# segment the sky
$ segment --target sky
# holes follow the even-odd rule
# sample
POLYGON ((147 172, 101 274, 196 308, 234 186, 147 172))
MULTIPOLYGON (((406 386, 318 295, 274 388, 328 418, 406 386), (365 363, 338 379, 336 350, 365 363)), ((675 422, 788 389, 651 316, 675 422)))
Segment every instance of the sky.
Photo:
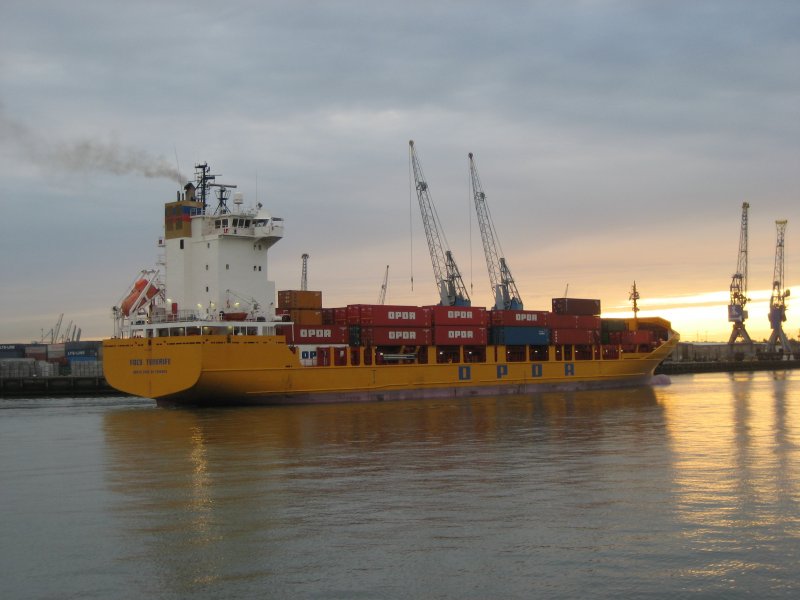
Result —
MULTIPOLYGON (((600 298, 607 316, 631 316, 629 293, 635 280, 642 314, 667 317, 686 341, 727 341, 729 288, 738 257, 742 202, 749 202, 748 331, 755 340, 770 336, 767 307, 773 281, 778 219, 788 219, 784 247, 786 289, 800 284, 800 2, 767 0, 491 2, 247 1, 4 1, 0 7, 0 240, 0 343, 27 342, 43 338, 60 317, 80 328, 83 340, 112 335, 111 312, 140 270, 156 265, 164 205, 193 174, 194 163, 207 161, 224 182, 238 185, 247 205, 257 201, 285 221, 285 236, 270 252, 270 275, 279 289, 299 289, 303 254, 308 252, 308 288, 322 290, 324 306, 377 302, 387 264, 390 268, 386 303, 422 305, 439 301, 419 210, 410 180, 408 141, 413 138, 445 236, 476 306, 491 306, 489 281, 469 187, 468 152, 474 155, 501 248, 527 309, 549 309, 552 297, 600 298)), ((800 333, 800 307, 790 295, 784 329, 791 339, 800 333)))

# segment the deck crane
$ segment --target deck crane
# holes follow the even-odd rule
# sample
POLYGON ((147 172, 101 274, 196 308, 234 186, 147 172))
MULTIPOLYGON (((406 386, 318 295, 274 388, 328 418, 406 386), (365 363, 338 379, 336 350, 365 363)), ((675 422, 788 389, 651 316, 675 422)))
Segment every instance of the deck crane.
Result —
POLYGON ((752 346, 752 342, 743 322, 749 317, 745 307, 749 299, 747 295, 748 258, 748 215, 749 203, 743 202, 742 207, 741 223, 737 269, 732 278, 730 288, 730 303, 728 307, 728 320, 733 324, 731 335, 728 343, 732 353, 734 345, 740 338, 747 344, 752 346))
POLYGON ((489 212, 485 194, 483 190, 472 153, 469 153, 470 173, 471 188, 477 214, 492 291, 495 302, 494 308, 499 310, 506 309, 523 309, 523 303, 505 259, 501 254, 494 225, 489 212))
POLYGON ((415 186, 437 286, 440 296, 440 304, 444 306, 471 306, 471 302, 462 278, 451 252, 448 248, 436 213, 429 194, 428 185, 424 177, 416 152, 413 140, 409 141, 410 155, 415 182, 415 186))
POLYGON ((301 280, 300 289, 304 291, 308 289, 308 274, 307 267, 309 256, 306 252, 301 257, 302 261, 301 280))
POLYGON ((782 353, 791 357, 791 348, 786 335, 782 328, 782 324, 786 319, 786 304, 785 300, 790 294, 790 290, 784 290, 784 239, 787 220, 776 220, 777 238, 773 280, 773 287, 770 300, 769 319, 772 332, 767 344, 767 350, 770 354, 776 353, 778 344, 780 344, 782 353))
POLYGON ((385 304, 386 295, 388 284, 389 264, 386 267, 384 278, 381 287, 378 300, 378 304, 382 305, 385 304))

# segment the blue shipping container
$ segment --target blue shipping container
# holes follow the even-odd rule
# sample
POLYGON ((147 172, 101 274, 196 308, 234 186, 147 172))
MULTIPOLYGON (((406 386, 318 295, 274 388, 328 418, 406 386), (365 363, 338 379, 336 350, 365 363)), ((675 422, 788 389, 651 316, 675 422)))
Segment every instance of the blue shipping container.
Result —
POLYGON ((493 327, 490 331, 490 343, 501 345, 548 345, 550 341, 550 329, 543 327, 513 326, 507 326, 503 327, 493 327))

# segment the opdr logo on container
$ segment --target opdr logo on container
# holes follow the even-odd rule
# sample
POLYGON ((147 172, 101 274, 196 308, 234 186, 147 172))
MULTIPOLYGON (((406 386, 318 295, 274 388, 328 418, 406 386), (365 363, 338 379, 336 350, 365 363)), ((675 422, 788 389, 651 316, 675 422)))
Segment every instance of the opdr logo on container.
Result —
POLYGON ((389 331, 388 336, 390 340, 416 340, 416 331, 389 331))
POLYGON ((474 331, 453 330, 455 331, 448 331, 448 339, 474 339, 474 331))
POLYGON ((399 320, 397 319, 406 320, 416 320, 416 313, 413 311, 388 311, 388 319, 393 320, 399 320))
POLYGON ((468 310, 449 310, 447 314, 448 318, 465 319, 472 319, 473 315, 473 312, 468 310))

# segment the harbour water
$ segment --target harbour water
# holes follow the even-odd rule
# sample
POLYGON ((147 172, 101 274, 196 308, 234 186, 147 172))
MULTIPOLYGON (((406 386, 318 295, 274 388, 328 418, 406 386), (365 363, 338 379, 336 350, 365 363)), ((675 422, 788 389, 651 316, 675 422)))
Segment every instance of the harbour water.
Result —
POLYGON ((153 402, 128 397, 0 400, 0 596, 4 598, 623 598, 795 598, 800 594, 800 371, 673 376, 671 385, 622 390, 411 402, 197 410, 157 408, 153 402))

